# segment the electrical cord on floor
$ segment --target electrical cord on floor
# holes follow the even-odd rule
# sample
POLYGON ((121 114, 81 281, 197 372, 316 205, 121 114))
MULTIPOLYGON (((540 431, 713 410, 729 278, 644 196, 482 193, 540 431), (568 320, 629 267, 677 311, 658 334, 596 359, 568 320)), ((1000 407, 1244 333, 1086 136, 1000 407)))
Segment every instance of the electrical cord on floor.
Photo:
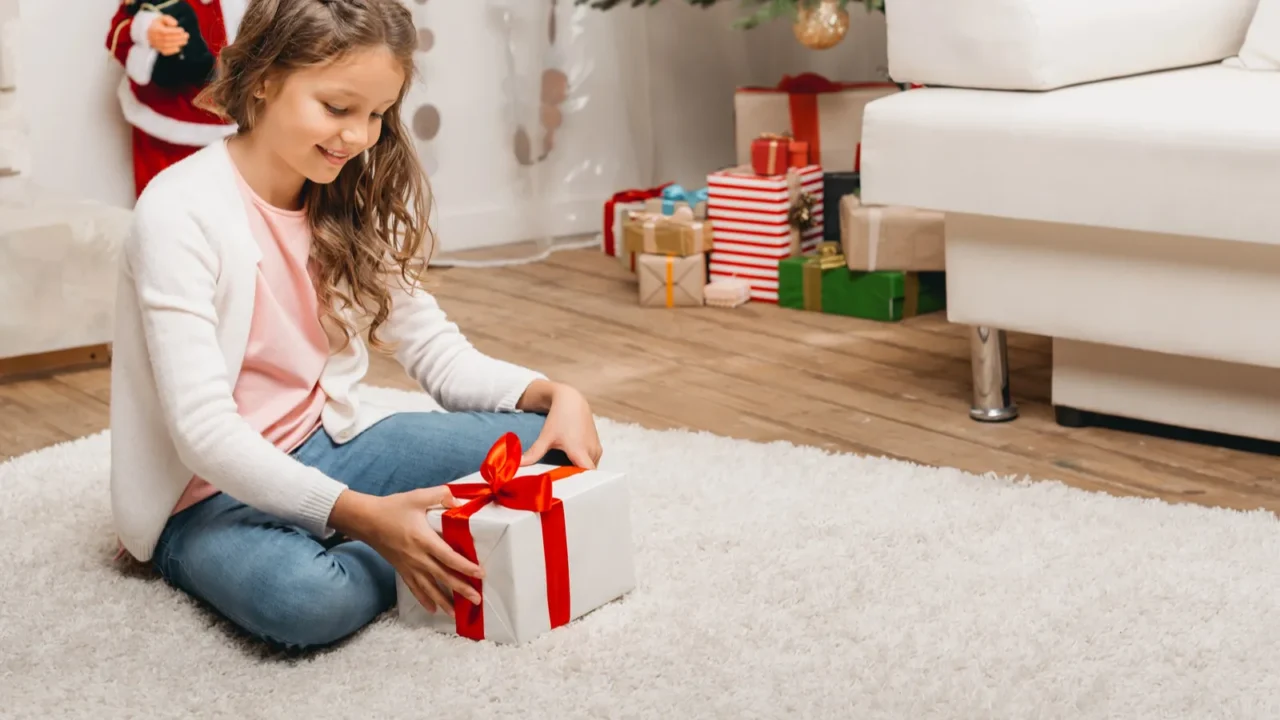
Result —
POLYGON ((555 244, 530 257, 483 260, 449 259, 435 259, 429 264, 434 267, 475 268, 488 268, 509 267, 540 262, 549 258, 551 254, 559 251, 594 248, 600 247, 600 235, 583 240, 555 244))

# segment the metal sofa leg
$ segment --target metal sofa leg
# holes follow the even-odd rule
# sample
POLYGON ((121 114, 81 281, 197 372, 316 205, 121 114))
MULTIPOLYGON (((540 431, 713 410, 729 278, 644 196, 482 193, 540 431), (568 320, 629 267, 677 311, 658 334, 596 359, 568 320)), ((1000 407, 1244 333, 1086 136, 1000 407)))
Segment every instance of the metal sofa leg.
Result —
POLYGON ((971 419, 982 422, 1002 422, 1015 419, 1018 415, 1018 410, 1011 396, 1009 382, 1007 340, 1005 331, 981 326, 972 326, 970 330, 971 350, 971 363, 973 378, 973 402, 970 412, 971 419))

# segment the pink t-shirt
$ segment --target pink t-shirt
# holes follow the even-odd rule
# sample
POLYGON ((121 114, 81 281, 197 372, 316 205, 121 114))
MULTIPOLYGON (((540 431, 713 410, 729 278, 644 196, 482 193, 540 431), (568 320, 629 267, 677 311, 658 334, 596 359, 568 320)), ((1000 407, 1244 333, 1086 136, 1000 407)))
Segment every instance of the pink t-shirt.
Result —
MULTIPOLYGON (((250 333, 242 367, 233 394, 240 413, 251 426, 284 452, 290 452, 308 438, 320 425, 320 417, 326 398, 318 383, 329 357, 329 343, 320 320, 318 297, 308 268, 312 238, 305 210, 291 211, 275 207, 262 200, 237 173, 240 188, 246 204, 251 228, 261 250, 250 333)), ((211 484, 194 476, 173 510, 174 514, 218 492, 211 484)))

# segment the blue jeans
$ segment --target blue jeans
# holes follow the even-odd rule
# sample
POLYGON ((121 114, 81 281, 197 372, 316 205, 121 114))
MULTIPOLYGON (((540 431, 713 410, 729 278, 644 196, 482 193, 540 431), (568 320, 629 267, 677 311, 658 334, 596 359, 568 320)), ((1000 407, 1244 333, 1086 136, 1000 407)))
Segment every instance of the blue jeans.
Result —
MULTIPOLYGON (((355 632, 395 605, 395 569, 367 544, 351 540, 327 544, 308 532, 248 506, 222 492, 171 517, 158 541, 153 562, 166 581, 200 600, 249 635, 289 650, 327 646, 355 632)), ((322 428, 292 453, 295 458, 363 493, 382 496, 443 484, 477 471, 490 446, 507 430, 516 433, 525 449, 534 442, 546 418, 532 413, 400 413, 384 419, 344 445, 337 445, 322 428)), ((542 460, 554 464, 568 464, 558 450, 542 460)))

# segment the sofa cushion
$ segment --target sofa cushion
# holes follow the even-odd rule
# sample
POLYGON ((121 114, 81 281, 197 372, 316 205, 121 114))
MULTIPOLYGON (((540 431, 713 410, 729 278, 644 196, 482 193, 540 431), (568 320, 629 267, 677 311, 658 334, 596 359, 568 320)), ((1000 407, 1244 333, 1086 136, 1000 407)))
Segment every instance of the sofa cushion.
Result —
POLYGON ((1216 64, 1036 93, 924 88, 880 99, 868 105, 864 119, 862 200, 872 204, 901 204, 934 210, 1279 244, 1275 205, 1280 172, 1280 73, 1253 72, 1216 64))
POLYGON ((1227 65, 1255 70, 1273 71, 1280 70, 1280 0, 1260 0, 1258 6, 1248 29, 1244 43, 1237 56, 1224 60, 1227 65))
POLYGON ((989 89, 1045 90, 1085 82, 1219 61, 1238 53, 1258 0, 1110 0, 1082 3, 1076 0, 911 0, 886 3, 889 73, 896 82, 989 89))
POLYGON ((0 201, 0 358, 26 355, 110 342, 113 335, 114 308, 120 254, 131 224, 132 211, 95 202, 70 199, 20 182, 21 191, 9 191, 0 201))

